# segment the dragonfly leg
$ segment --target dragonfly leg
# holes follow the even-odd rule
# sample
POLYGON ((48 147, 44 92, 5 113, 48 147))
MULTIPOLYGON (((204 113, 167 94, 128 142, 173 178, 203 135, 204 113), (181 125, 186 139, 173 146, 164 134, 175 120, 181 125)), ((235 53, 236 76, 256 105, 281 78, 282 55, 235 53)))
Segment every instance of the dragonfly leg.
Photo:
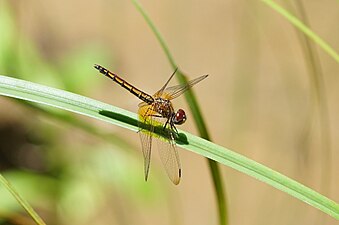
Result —
POLYGON ((174 129, 177 136, 179 134, 177 129, 173 123, 170 124, 173 131, 174 129))
POLYGON ((169 124, 169 120, 171 119, 167 119, 166 122, 163 127, 163 131, 165 131, 167 124, 169 124))

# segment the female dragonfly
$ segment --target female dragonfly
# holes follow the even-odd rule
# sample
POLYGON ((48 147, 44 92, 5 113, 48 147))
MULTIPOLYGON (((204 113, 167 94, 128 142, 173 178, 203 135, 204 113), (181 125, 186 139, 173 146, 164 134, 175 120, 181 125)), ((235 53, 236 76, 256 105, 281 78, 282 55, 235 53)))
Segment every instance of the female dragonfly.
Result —
POLYGON ((157 137, 158 149, 161 160, 169 177, 174 184, 179 184, 181 177, 181 168, 180 161, 175 142, 178 133, 175 125, 181 125, 187 120, 186 115, 183 109, 174 110, 171 100, 172 100, 178 97, 193 86, 207 77, 209 75, 203 75, 184 84, 168 87, 167 86, 177 70, 177 68, 160 90, 153 95, 150 95, 143 91, 142 91, 100 65, 95 64, 94 67, 96 69, 101 73, 114 81, 137 97, 142 101, 139 105, 138 116, 139 114, 139 135, 141 140, 143 156, 144 156, 144 166, 145 180, 147 181, 149 172, 151 156, 152 141, 152 137, 157 137), (163 127, 163 131, 161 136, 155 135, 154 131, 159 125, 163 127))

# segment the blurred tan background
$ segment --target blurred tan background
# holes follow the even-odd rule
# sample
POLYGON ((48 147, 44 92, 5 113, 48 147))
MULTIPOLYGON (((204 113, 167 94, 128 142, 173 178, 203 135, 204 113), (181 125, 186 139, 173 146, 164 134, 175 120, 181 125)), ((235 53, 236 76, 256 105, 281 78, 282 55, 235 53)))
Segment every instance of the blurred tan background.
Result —
MULTIPOLYGON (((174 1, 166 0, 160 1, 142 0, 141 3, 165 39, 180 69, 192 78, 205 74, 211 75, 194 88, 213 142, 231 149, 290 177, 338 202, 339 198, 338 134, 339 120, 339 65, 315 45, 317 63, 311 64, 305 51, 305 41, 289 23, 261 1, 174 1), (322 93, 321 102, 317 101, 317 89, 322 93)), ((179 186, 171 185, 155 151, 149 180, 146 184, 143 179, 143 162, 138 135, 127 130, 80 116, 45 107, 39 109, 6 97, 0 97, 1 171, 18 188, 49 224, 217 224, 218 220, 212 182, 204 157, 179 149, 184 175, 179 186)), ((173 71, 157 40, 142 17, 130 1, 107 0, 89 1, 28 1, 0 1, 0 74, 24 79, 77 93, 135 112, 140 101, 98 73, 93 67, 94 62, 100 64, 119 74, 133 84, 151 94, 158 90, 173 71)), ((229 209, 229 224, 337 224, 334 219, 288 195, 252 178, 221 165, 229 209)), ((312 29, 331 45, 335 50, 339 51, 339 6, 337 1, 301 1, 312 29)), ((34 224, 4 190, 0 191, 0 219, 10 224, 34 224)), ((188 121, 181 129, 197 134, 189 112, 188 121)), ((295 11, 297 5, 292 1, 278 1, 287 9, 295 11)), ((183 97, 174 102, 176 107, 188 109, 183 97)))

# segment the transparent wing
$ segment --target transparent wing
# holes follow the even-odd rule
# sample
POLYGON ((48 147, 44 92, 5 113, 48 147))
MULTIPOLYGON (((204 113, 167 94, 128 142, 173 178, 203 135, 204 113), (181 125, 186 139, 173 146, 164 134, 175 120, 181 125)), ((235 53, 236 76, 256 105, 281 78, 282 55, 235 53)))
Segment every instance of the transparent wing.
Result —
POLYGON ((144 158, 144 169, 145 179, 147 182, 150 166, 151 157, 152 139, 152 134, 154 130, 152 116, 154 113, 152 105, 148 105, 147 103, 140 103, 138 112, 139 116, 139 135, 141 142, 142 146, 142 150, 144 158))
POLYGON ((165 89, 177 71, 178 69, 177 67, 167 81, 160 90, 155 93, 154 96, 161 96, 163 93, 165 89))
POLYGON ((175 135, 173 131, 168 129, 164 130, 164 132, 166 139, 164 138, 157 138, 158 149, 160 157, 168 176, 175 185, 179 184, 181 177, 181 167, 180 162, 179 155, 176 148, 174 136, 175 135))
POLYGON ((207 77, 209 75, 204 75, 189 81, 185 84, 182 84, 169 87, 164 89, 163 92, 166 96, 167 99, 171 100, 178 97, 186 91, 191 88, 196 84, 198 83, 207 77))

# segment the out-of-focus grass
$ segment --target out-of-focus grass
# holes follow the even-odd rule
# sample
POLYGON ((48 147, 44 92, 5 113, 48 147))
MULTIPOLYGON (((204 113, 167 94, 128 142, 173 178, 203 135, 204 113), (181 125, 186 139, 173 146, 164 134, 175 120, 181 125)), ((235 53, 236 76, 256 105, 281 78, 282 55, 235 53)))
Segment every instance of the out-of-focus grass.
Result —
MULTIPOLYGON (((40 217, 33 209, 24 198, 23 199, 7 179, 5 179, 0 173, 0 181, 4 186, 12 195, 17 201, 29 214, 37 224, 42 225, 46 224, 45 223, 40 217)), ((0 205, 0 211, 5 212, 12 213, 12 209, 16 209, 16 204, 11 207, 11 203, 13 203, 6 197, 8 196, 3 194, 6 193, 0 189, 0 197, 2 205, 0 205)), ((31 181, 33 181, 32 177, 25 176, 29 182, 28 182, 23 183, 17 186, 21 187, 28 186, 32 187, 31 181)), ((39 197, 41 197, 42 191, 41 186, 39 186, 39 197)), ((41 181, 38 183, 42 183, 43 182, 46 186, 46 181, 41 181)), ((29 196, 33 196, 31 192, 29 196)))
POLYGON ((312 40, 328 54, 337 62, 339 63, 339 54, 325 41, 319 36, 315 33, 305 24, 300 20, 278 4, 273 1, 269 0, 261 0, 273 9, 275 10, 283 16, 299 30, 305 34, 306 36, 312 40))
MULTIPOLYGON (((0 169, 6 169, 1 173, 9 179, 24 197, 38 212, 44 211, 48 221, 62 221, 69 224, 79 224, 87 220, 105 205, 103 193, 114 195, 117 203, 122 201, 122 197, 117 197, 118 193, 132 197, 132 202, 126 204, 138 204, 146 199, 152 204, 159 196, 160 184, 154 181, 146 183, 140 178, 142 165, 140 160, 136 160, 135 147, 124 139, 112 132, 108 133, 101 132, 92 125, 72 115, 53 108, 26 102, 18 101, 22 108, 31 118, 24 118, 20 122, 28 130, 32 128, 44 141, 40 143, 30 143, 29 131, 23 131, 24 138, 29 139, 18 143, 18 148, 2 149, 4 143, 0 144, 0 151, 13 152, 0 160, 0 169), (81 144, 73 146, 65 145, 58 141, 78 133, 82 135, 89 135, 99 140, 105 139, 111 146, 95 143, 91 145, 81 144), (22 163, 29 155, 30 149, 37 149, 42 161, 36 160, 43 165, 42 169, 25 168, 22 163), (78 204, 81 208, 74 208, 74 201, 85 204, 78 204), (48 119, 53 125, 47 124, 41 121, 48 119), (64 126, 69 127, 67 130, 59 127, 60 122, 64 126), (27 148, 27 153, 21 152, 19 148, 27 148), (102 187, 112 189, 103 191, 102 187), (97 178, 92 174, 100 174, 97 178), (92 205, 85 203, 92 201, 92 205), (16 161, 12 163, 13 157, 16 161), (5 160, 10 160, 8 164, 5 160)), ((89 43, 82 47, 71 49, 68 54, 52 63, 42 55, 35 44, 20 34, 17 28, 12 10, 7 1, 2 1, 0 9, 0 30, 2 34, 0 38, 0 73, 19 78, 30 80, 80 93, 86 93, 100 85, 92 66, 84 66, 99 62, 103 63, 109 60, 108 52, 99 46, 89 43)), ((21 213, 19 206, 0 184, 0 214, 9 221, 16 220, 16 212, 21 213)), ((28 209, 32 217, 40 224, 44 224, 35 214, 27 203, 22 202, 23 206, 28 209)), ((118 220, 127 221, 128 215, 120 212, 117 216, 118 220)), ((7 121, 0 121, 0 129, 7 121)), ((3 138, 10 133, 2 133, 3 138)))
MULTIPOLYGON (((304 56, 305 62, 305 66, 308 72, 309 76, 312 99, 312 105, 309 120, 306 120, 305 127, 303 134, 303 138, 307 140, 312 130, 312 122, 315 117, 319 117, 320 125, 321 147, 322 176, 321 188, 323 193, 330 194, 330 188, 332 184, 331 178, 332 176, 332 162, 331 131, 327 97, 324 79, 325 79, 318 52, 316 46, 321 44, 317 42, 313 43, 307 34, 297 27, 296 29, 304 56)), ((299 17, 307 27, 310 27, 310 23, 303 4, 301 1, 295 1, 294 6, 288 4, 289 6, 289 10, 299 17)), ((308 149, 304 147, 302 153, 305 159, 310 153, 305 150, 308 149)))
POLYGON ((331 178, 332 176, 332 160, 331 137, 331 131, 327 97, 324 79, 325 79, 318 53, 316 47, 318 46, 339 63, 339 55, 329 44, 315 33, 311 29, 302 1, 295 1, 294 6, 288 1, 285 2, 289 6, 289 10, 284 9, 283 7, 269 0, 263 1, 283 16, 292 24, 295 26, 302 50, 305 62, 305 66, 308 72, 310 83, 312 105, 310 109, 309 116, 305 123, 301 138, 303 145, 302 152, 303 158, 307 158, 310 153, 306 151, 308 149, 305 144, 309 139, 312 132, 312 125, 318 116, 320 123, 320 132, 321 146, 319 154, 321 157, 321 189, 324 194, 330 194, 330 188, 332 184, 331 178))

